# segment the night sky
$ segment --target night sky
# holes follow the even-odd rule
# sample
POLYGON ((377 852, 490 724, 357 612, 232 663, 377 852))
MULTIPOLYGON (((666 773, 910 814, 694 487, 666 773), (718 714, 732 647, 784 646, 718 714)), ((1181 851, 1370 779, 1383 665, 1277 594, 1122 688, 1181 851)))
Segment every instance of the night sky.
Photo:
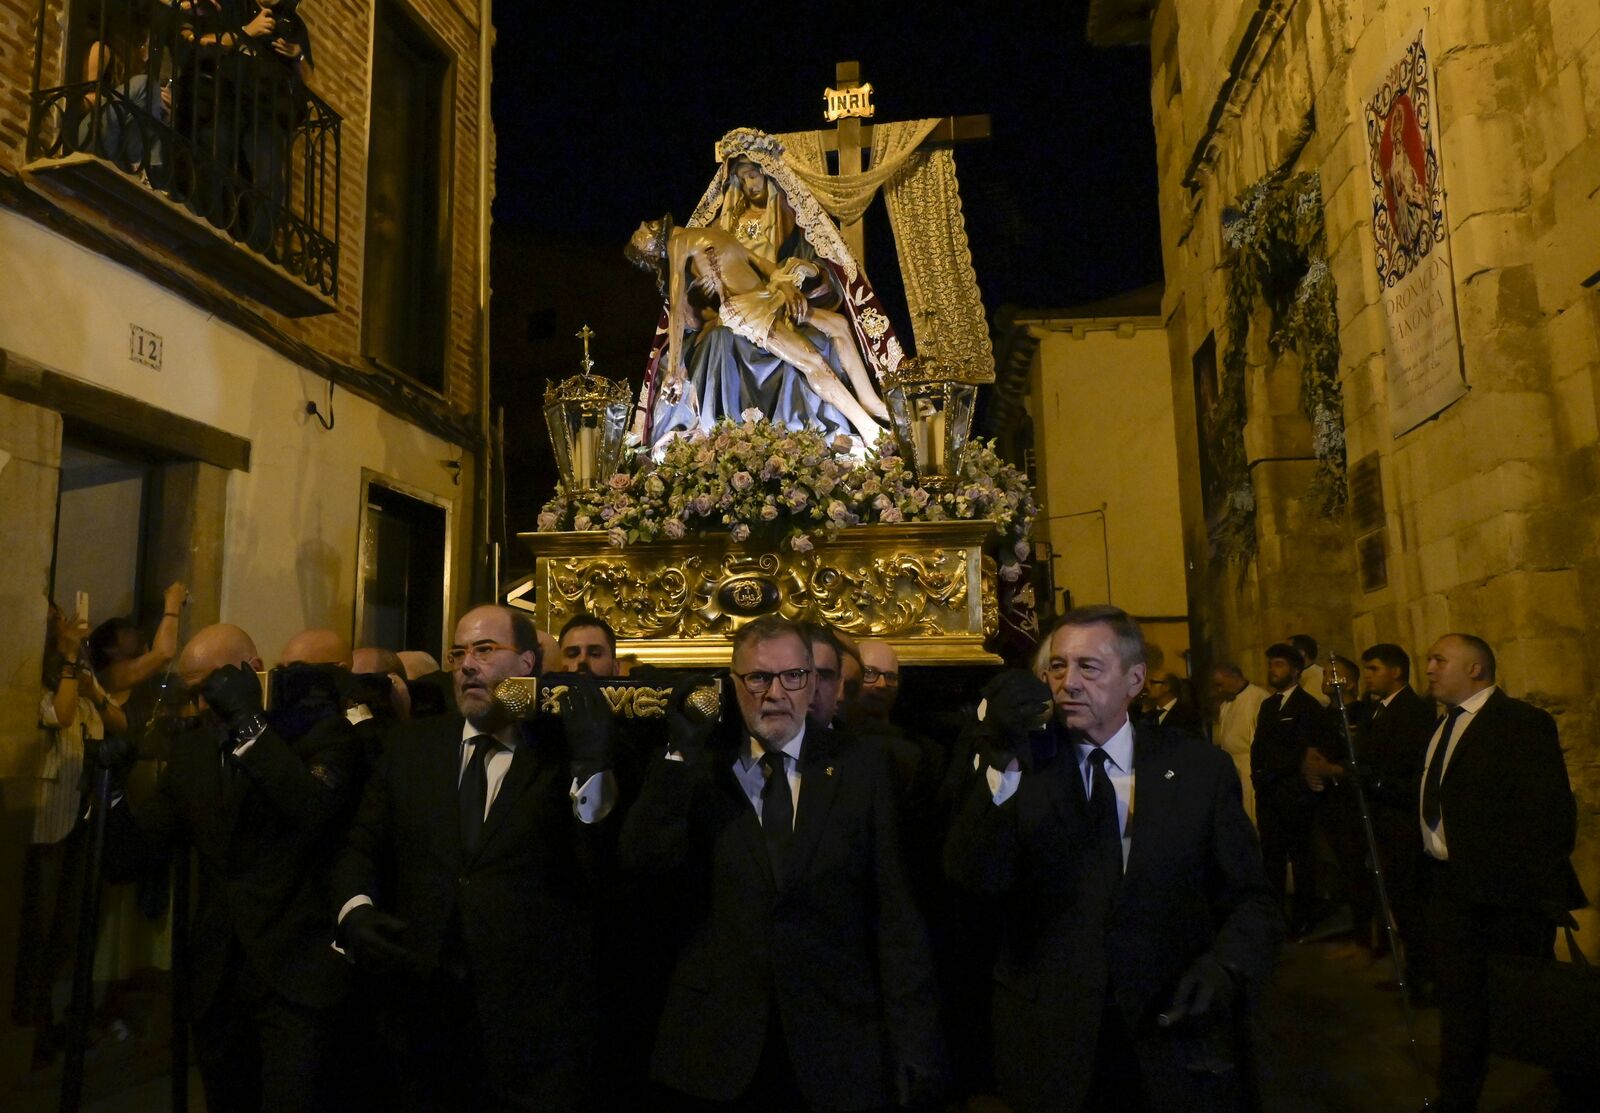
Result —
MULTIPOLYGON (((881 120, 990 113, 993 138, 956 147, 956 162, 979 287, 992 317, 1001 307, 1065 308, 1160 280, 1154 142, 1149 104, 1147 48, 1094 48, 1084 41, 1086 0, 1046 5, 678 5, 626 13, 600 5, 501 3, 495 9, 498 38, 493 107, 499 150, 493 248, 494 403, 506 407, 509 529, 528 529, 554 478, 538 403, 546 380, 574 373, 579 352, 572 334, 587 320, 599 334, 595 352, 599 373, 638 381, 655 319, 653 286, 621 261, 620 248, 639 221, 669 210, 685 221, 714 172, 713 143, 736 125, 776 132, 823 127, 822 96, 839 60, 858 60, 881 120)), ((867 216, 867 269, 900 327, 907 323, 881 200, 867 216)))

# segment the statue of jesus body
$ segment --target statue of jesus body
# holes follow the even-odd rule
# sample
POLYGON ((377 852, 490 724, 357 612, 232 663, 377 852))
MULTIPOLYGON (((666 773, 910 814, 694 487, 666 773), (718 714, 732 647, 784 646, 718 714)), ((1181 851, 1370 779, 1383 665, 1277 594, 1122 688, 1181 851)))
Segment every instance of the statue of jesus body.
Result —
POLYGON ((850 333, 851 325, 842 314, 812 306, 799 289, 803 280, 816 274, 815 265, 793 258, 777 266, 753 253, 728 231, 716 226, 676 228, 665 219, 643 222, 630 240, 628 257, 642 267, 666 267, 669 330, 668 371, 662 383, 670 398, 684 386, 687 371, 682 354, 682 333, 700 328, 703 323, 689 305, 688 288, 691 284, 716 302, 717 322, 800 370, 812 392, 842 413, 868 445, 875 442, 882 430, 864 404, 887 416, 850 333), (796 322, 810 324, 830 339, 857 394, 852 394, 817 349, 796 327, 796 322))

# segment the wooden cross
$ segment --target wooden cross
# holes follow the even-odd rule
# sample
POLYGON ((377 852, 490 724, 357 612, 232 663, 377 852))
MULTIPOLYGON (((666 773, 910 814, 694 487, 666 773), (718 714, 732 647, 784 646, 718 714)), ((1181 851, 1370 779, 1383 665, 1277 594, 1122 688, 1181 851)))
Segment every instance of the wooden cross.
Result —
MULTIPOLYGON (((821 131, 823 151, 837 151, 837 171, 839 175, 860 174, 863 169, 863 152, 872 146, 873 126, 856 117, 840 118, 834 131, 821 131)), ((991 133, 991 117, 987 114, 942 118, 921 145, 926 148, 990 138, 991 133)), ((836 64, 837 89, 843 91, 861 87, 859 62, 847 61, 836 64)), ((864 263, 864 239, 861 221, 840 228, 845 241, 857 258, 864 263)))
POLYGON ((581 364, 584 374, 589 374, 592 369, 594 362, 590 357, 590 340, 595 334, 586 322, 575 336, 583 341, 584 356, 581 364))

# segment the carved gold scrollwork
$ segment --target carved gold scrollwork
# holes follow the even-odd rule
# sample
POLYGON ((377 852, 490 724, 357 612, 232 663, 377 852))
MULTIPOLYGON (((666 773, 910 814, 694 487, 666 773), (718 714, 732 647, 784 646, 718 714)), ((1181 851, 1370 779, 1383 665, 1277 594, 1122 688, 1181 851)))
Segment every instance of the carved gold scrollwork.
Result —
MULTIPOLYGON (((637 684, 602 686, 599 690, 614 715, 622 718, 635 719, 664 717, 672 692, 670 688, 637 684)), ((554 683, 540 689, 538 713, 559 717, 563 714, 562 697, 569 691, 569 685, 554 683)))
POLYGON ((935 549, 926 557, 903 553, 866 559, 864 564, 843 568, 809 559, 809 574, 786 602, 795 617, 815 618, 851 634, 880 637, 914 634, 942 634, 961 627, 966 594, 966 551, 935 549))
POLYGON ((981 561, 982 630, 985 638, 993 637, 999 631, 999 588, 996 562, 992 556, 984 555, 981 561))
POLYGON ((742 624, 761 614, 825 622, 855 636, 893 639, 903 658, 940 663, 995 660, 982 643, 999 628, 997 567, 981 555, 988 523, 959 521, 855 527, 836 538, 817 538, 810 552, 742 545, 725 536, 614 548, 596 533, 525 534, 538 557, 539 622, 547 629, 558 629, 572 615, 583 611, 604 618, 640 660, 681 665, 726 664, 726 643, 742 624))

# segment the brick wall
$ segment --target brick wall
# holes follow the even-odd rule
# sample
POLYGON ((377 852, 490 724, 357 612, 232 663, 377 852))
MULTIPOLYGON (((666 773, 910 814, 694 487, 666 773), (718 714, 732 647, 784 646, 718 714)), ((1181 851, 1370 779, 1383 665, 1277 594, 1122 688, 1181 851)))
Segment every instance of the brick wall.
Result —
MULTIPOLYGON (((360 351, 360 321, 364 239, 367 126, 373 0, 304 0, 299 9, 311 30, 317 63, 312 88, 343 118, 342 149, 340 276, 337 313, 291 320, 235 295, 203 274, 192 274, 204 285, 262 316, 285 337, 308 345, 336 363, 366 370, 360 351)), ((479 380, 477 290, 480 261, 478 257, 478 6, 475 0, 403 0, 427 23, 454 58, 452 228, 450 296, 444 402, 457 415, 477 413, 479 380)), ((0 173, 16 174, 24 161, 39 0, 0 0, 0 173)), ((50 85, 61 75, 60 43, 66 0, 46 0, 43 84, 50 85)), ((73 209, 73 215, 105 226, 92 211, 73 209)), ((135 233, 112 229, 119 237, 145 246, 135 233)), ((173 268, 188 271, 180 256, 167 258, 173 268)))

